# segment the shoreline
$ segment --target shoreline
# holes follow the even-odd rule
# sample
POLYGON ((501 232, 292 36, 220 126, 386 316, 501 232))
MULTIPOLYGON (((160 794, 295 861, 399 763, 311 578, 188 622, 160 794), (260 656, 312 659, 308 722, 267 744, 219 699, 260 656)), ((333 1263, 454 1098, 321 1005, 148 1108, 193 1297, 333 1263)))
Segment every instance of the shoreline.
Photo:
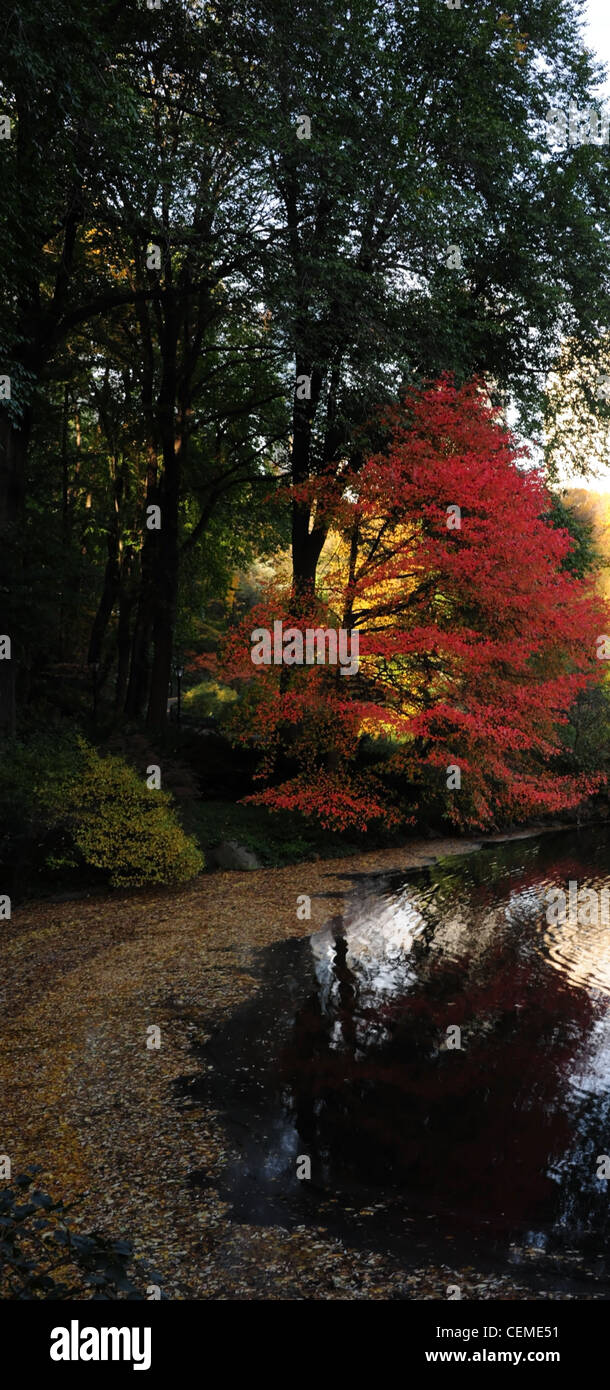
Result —
POLYGON ((436 861, 442 858, 474 853, 488 845, 505 843, 555 833, 590 829, 609 823, 606 819, 594 819, 577 826, 574 822, 532 823, 519 829, 481 833, 477 835, 435 833, 407 838, 399 844, 331 855, 315 854, 310 858, 298 859, 281 864, 261 864, 247 869, 214 867, 205 869, 197 878, 185 884, 144 886, 129 888, 94 888, 90 886, 77 890, 62 890, 13 899, 13 919, 16 912, 39 906, 49 906, 92 901, 127 902, 151 895, 155 897, 177 895, 221 877, 248 878, 254 875, 281 873, 301 873, 325 868, 336 873, 345 865, 345 878, 349 877, 348 866, 358 863, 366 872, 383 874, 410 870, 436 861))
POLYGON ((0 1057, 0 1079, 5 1099, 0 1148, 11 1156, 14 1174, 40 1163, 39 1186, 75 1205, 76 1229, 132 1241, 137 1255, 160 1273, 163 1295, 173 1299, 358 1299, 446 1299, 447 1284, 459 1283, 464 1297, 500 1299, 575 1298, 574 1292, 538 1292, 524 1276, 510 1277, 414 1255, 411 1269, 387 1254, 351 1247, 322 1229, 243 1225, 233 1220, 218 1191, 227 1161, 240 1161, 219 1115, 189 1106, 176 1083, 198 1074, 196 1047, 258 990, 257 956, 261 948, 289 937, 308 936, 336 913, 355 876, 405 871, 473 852, 482 846, 575 827, 549 826, 472 839, 416 840, 394 849, 279 868, 204 874, 187 888, 122 892, 76 900, 22 904, 5 926, 0 1006, 4 1044, 0 1057), (305 892, 311 899, 311 917, 303 922, 296 917, 296 898, 305 892), (147 1050, 147 1030, 152 1023, 161 1029, 161 1048, 147 1050), (193 1187, 193 1172, 205 1173, 204 1186, 193 1187))

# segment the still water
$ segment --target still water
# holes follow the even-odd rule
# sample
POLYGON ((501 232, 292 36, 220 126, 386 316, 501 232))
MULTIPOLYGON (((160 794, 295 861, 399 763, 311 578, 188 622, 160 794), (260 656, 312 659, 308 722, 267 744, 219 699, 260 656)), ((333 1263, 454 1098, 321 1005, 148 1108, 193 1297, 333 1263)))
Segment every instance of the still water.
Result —
POLYGON ((180 1084, 191 1103, 211 1105, 223 1117, 233 1153, 223 1191, 236 1221, 317 1224, 353 1243, 396 1253, 406 1260, 434 1254, 561 1279, 586 1295, 587 1280, 610 1281, 610 1182, 597 1175, 601 1155, 610 1155, 610 925, 547 924, 547 888, 610 888, 610 832, 604 828, 512 841, 402 875, 353 877, 352 891, 336 898, 341 911, 311 937, 286 941, 261 952, 255 964, 260 976, 260 991, 197 1051, 200 1070, 180 1084), (311 1158, 311 1180, 296 1178, 298 1155, 311 1158))

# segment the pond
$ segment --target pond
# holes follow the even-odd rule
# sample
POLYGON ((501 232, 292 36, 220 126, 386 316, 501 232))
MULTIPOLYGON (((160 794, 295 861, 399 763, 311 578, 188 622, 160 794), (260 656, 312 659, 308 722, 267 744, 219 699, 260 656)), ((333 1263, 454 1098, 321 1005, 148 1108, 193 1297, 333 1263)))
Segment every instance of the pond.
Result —
POLYGON ((610 1179, 599 1175, 602 1156, 610 1153, 610 927, 592 913, 552 914, 545 895, 550 888, 601 890, 610 886, 610 832, 599 828, 504 842, 406 874, 353 876, 353 889, 339 899, 342 911, 311 937, 285 941, 260 952, 255 965, 260 978, 259 992, 197 1051, 200 1071, 180 1082, 181 1094, 220 1113, 235 1156, 226 1169, 222 1195, 231 1203, 231 1221, 320 1227, 349 1243, 395 1254, 408 1264, 431 1255, 556 1283, 586 1298, 588 1284, 609 1280, 610 1179))

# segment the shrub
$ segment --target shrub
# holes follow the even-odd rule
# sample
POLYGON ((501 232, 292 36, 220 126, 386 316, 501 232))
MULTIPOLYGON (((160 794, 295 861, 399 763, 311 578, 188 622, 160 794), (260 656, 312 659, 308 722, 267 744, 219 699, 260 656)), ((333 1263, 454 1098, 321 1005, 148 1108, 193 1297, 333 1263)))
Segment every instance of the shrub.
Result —
POLYGON ((98 871, 111 886, 120 887, 185 882, 204 868, 203 856, 182 829, 167 792, 150 790, 135 770, 116 755, 103 756, 78 735, 54 744, 41 740, 26 748, 15 743, 0 772, 0 816, 5 827, 16 819, 11 814, 11 803, 16 809, 17 831, 38 843, 43 868, 55 875, 82 868, 98 871))
POLYGON ((214 680, 206 680, 187 691, 183 698, 183 704, 185 712, 197 718, 212 717, 221 723, 237 700, 238 696, 230 686, 221 684, 214 680))
POLYGON ((94 1299, 142 1299, 146 1296, 140 1292, 129 1276, 128 1267, 133 1264, 144 1285, 151 1280, 159 1281, 160 1276, 150 1269, 137 1266, 130 1241, 108 1239, 96 1232, 85 1234, 73 1232, 66 1218, 68 1208, 62 1200, 56 1201, 36 1187, 37 1167, 32 1167, 14 1178, 11 1186, 0 1191, 0 1296, 5 1299, 31 1300, 36 1299, 53 1300, 80 1297, 85 1294, 94 1299))

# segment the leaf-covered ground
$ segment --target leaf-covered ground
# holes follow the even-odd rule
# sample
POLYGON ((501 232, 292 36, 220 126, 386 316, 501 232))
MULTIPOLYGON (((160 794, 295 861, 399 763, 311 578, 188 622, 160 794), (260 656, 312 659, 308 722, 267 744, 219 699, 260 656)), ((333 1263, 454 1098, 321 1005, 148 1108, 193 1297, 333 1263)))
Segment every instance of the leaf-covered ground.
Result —
POLYGON ((532 1298, 531 1290, 468 1268, 427 1267, 406 1271, 385 1255, 348 1249, 321 1228, 285 1229, 234 1224, 214 1185, 227 1158, 226 1141, 219 1117, 179 1107, 171 1082, 193 1068, 191 1039, 247 999, 256 986, 252 965, 258 948, 286 937, 309 933, 337 910, 337 895, 349 887, 352 872, 413 867, 439 855, 467 851, 472 843, 446 840, 363 856, 340 865, 336 860, 256 872, 208 874, 185 890, 132 893, 22 907, 3 928, 3 975, 0 991, 1 1030, 0 1081, 3 1103, 0 1124, 0 1152, 10 1155, 14 1174, 34 1164, 41 1164, 40 1184, 54 1196, 77 1202, 71 1215, 74 1228, 132 1240, 137 1256, 160 1274, 163 1297, 190 1299, 444 1299, 452 1283, 468 1298, 532 1298), (311 896, 312 920, 298 922, 295 897, 303 892, 311 896), (193 1190, 188 1181, 189 1172, 204 1169, 210 1185, 193 1190), (161 1028, 160 1049, 146 1047, 151 1025, 161 1028))

